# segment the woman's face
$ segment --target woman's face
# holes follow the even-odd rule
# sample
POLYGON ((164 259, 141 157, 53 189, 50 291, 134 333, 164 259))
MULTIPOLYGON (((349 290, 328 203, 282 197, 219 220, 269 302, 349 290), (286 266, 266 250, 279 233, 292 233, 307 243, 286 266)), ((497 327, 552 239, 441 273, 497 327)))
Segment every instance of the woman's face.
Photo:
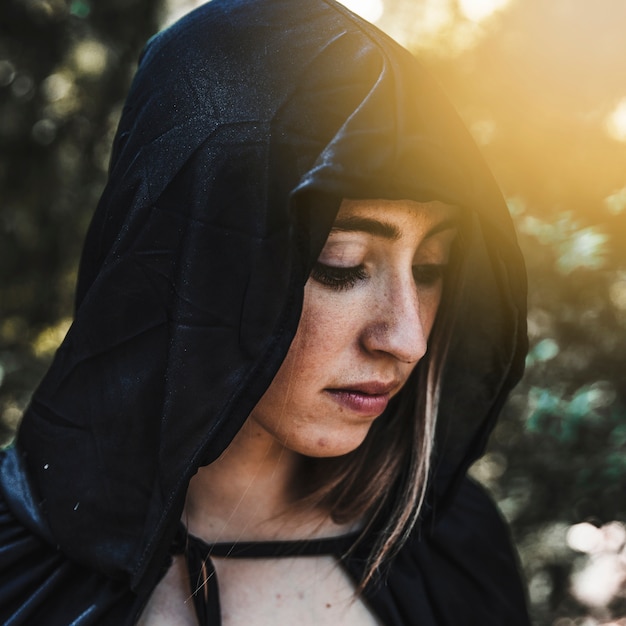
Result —
POLYGON ((373 421, 382 414, 391 398, 398 393, 425 352, 440 300, 444 276, 456 230, 452 208, 437 202, 421 204, 406 200, 343 200, 332 231, 306 284, 302 315, 294 340, 276 377, 251 414, 247 426, 271 437, 274 444, 301 454, 317 457, 338 456, 354 450, 364 439, 373 421))

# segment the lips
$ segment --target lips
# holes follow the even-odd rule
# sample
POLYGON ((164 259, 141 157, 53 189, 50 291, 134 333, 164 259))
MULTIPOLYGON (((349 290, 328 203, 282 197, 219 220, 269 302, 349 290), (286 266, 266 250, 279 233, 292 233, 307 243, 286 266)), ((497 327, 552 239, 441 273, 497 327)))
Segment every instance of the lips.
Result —
POLYGON ((383 383, 374 381, 372 382, 360 383, 356 385, 344 388, 330 389, 325 390, 333 399, 337 403, 350 411, 366 417, 376 417, 383 413, 387 406, 391 397, 392 390, 397 387, 397 383, 383 383))

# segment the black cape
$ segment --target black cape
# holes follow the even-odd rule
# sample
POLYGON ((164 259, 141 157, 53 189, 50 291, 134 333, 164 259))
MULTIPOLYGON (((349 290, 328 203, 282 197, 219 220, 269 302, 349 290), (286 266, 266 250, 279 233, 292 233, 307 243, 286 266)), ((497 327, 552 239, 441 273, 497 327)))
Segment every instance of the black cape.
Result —
POLYGON ((437 86, 407 51, 341 6, 325 0, 213 0, 151 40, 144 51, 115 139, 108 183, 89 230, 80 269, 74 322, 25 415, 14 447, 0 457, 0 619, 7 624, 133 624, 167 566, 190 477, 224 450, 270 383, 287 351, 299 320, 304 285, 343 197, 438 200, 461 207, 464 215, 465 267, 442 389, 433 475, 428 497, 429 511, 391 566, 386 582, 368 590, 368 599, 385 624, 527 624, 524 596, 504 524, 480 489, 463 478, 468 467, 481 453, 507 394, 521 376, 525 350, 525 269, 505 203, 471 138, 437 86))

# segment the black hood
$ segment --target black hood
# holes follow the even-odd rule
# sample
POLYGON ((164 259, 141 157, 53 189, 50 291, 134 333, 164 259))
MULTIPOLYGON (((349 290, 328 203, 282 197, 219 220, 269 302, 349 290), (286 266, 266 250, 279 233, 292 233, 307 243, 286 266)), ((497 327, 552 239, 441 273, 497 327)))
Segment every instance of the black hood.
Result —
POLYGON ((438 87, 406 50, 340 6, 324 0, 213 0, 151 40, 144 51, 116 136, 109 179, 87 238, 80 270, 75 321, 25 416, 17 440, 55 541, 68 556, 116 578, 128 579, 135 589, 154 583, 181 514, 188 481, 199 465, 210 463, 227 446, 273 378, 288 349, 299 320, 304 285, 343 197, 440 200, 460 207, 465 214, 466 270, 443 383, 431 504, 442 508, 456 480, 480 453, 506 394, 521 375, 525 350, 525 276, 522 260, 504 201, 471 138, 438 87))

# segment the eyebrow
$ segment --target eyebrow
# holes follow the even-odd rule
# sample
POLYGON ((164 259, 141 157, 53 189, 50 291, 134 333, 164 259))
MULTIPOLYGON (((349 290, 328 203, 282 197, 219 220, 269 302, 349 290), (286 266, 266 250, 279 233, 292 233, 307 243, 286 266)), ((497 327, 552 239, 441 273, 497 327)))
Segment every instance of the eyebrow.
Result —
MULTIPOLYGON (((363 232, 386 239, 393 241, 398 240, 401 236, 401 230, 394 224, 381 220, 357 216, 338 217, 333 226, 332 230, 346 232, 363 232)), ((445 230, 456 228, 458 223, 453 219, 445 219, 436 224, 424 235, 423 239, 426 239, 436 234, 445 230)))

